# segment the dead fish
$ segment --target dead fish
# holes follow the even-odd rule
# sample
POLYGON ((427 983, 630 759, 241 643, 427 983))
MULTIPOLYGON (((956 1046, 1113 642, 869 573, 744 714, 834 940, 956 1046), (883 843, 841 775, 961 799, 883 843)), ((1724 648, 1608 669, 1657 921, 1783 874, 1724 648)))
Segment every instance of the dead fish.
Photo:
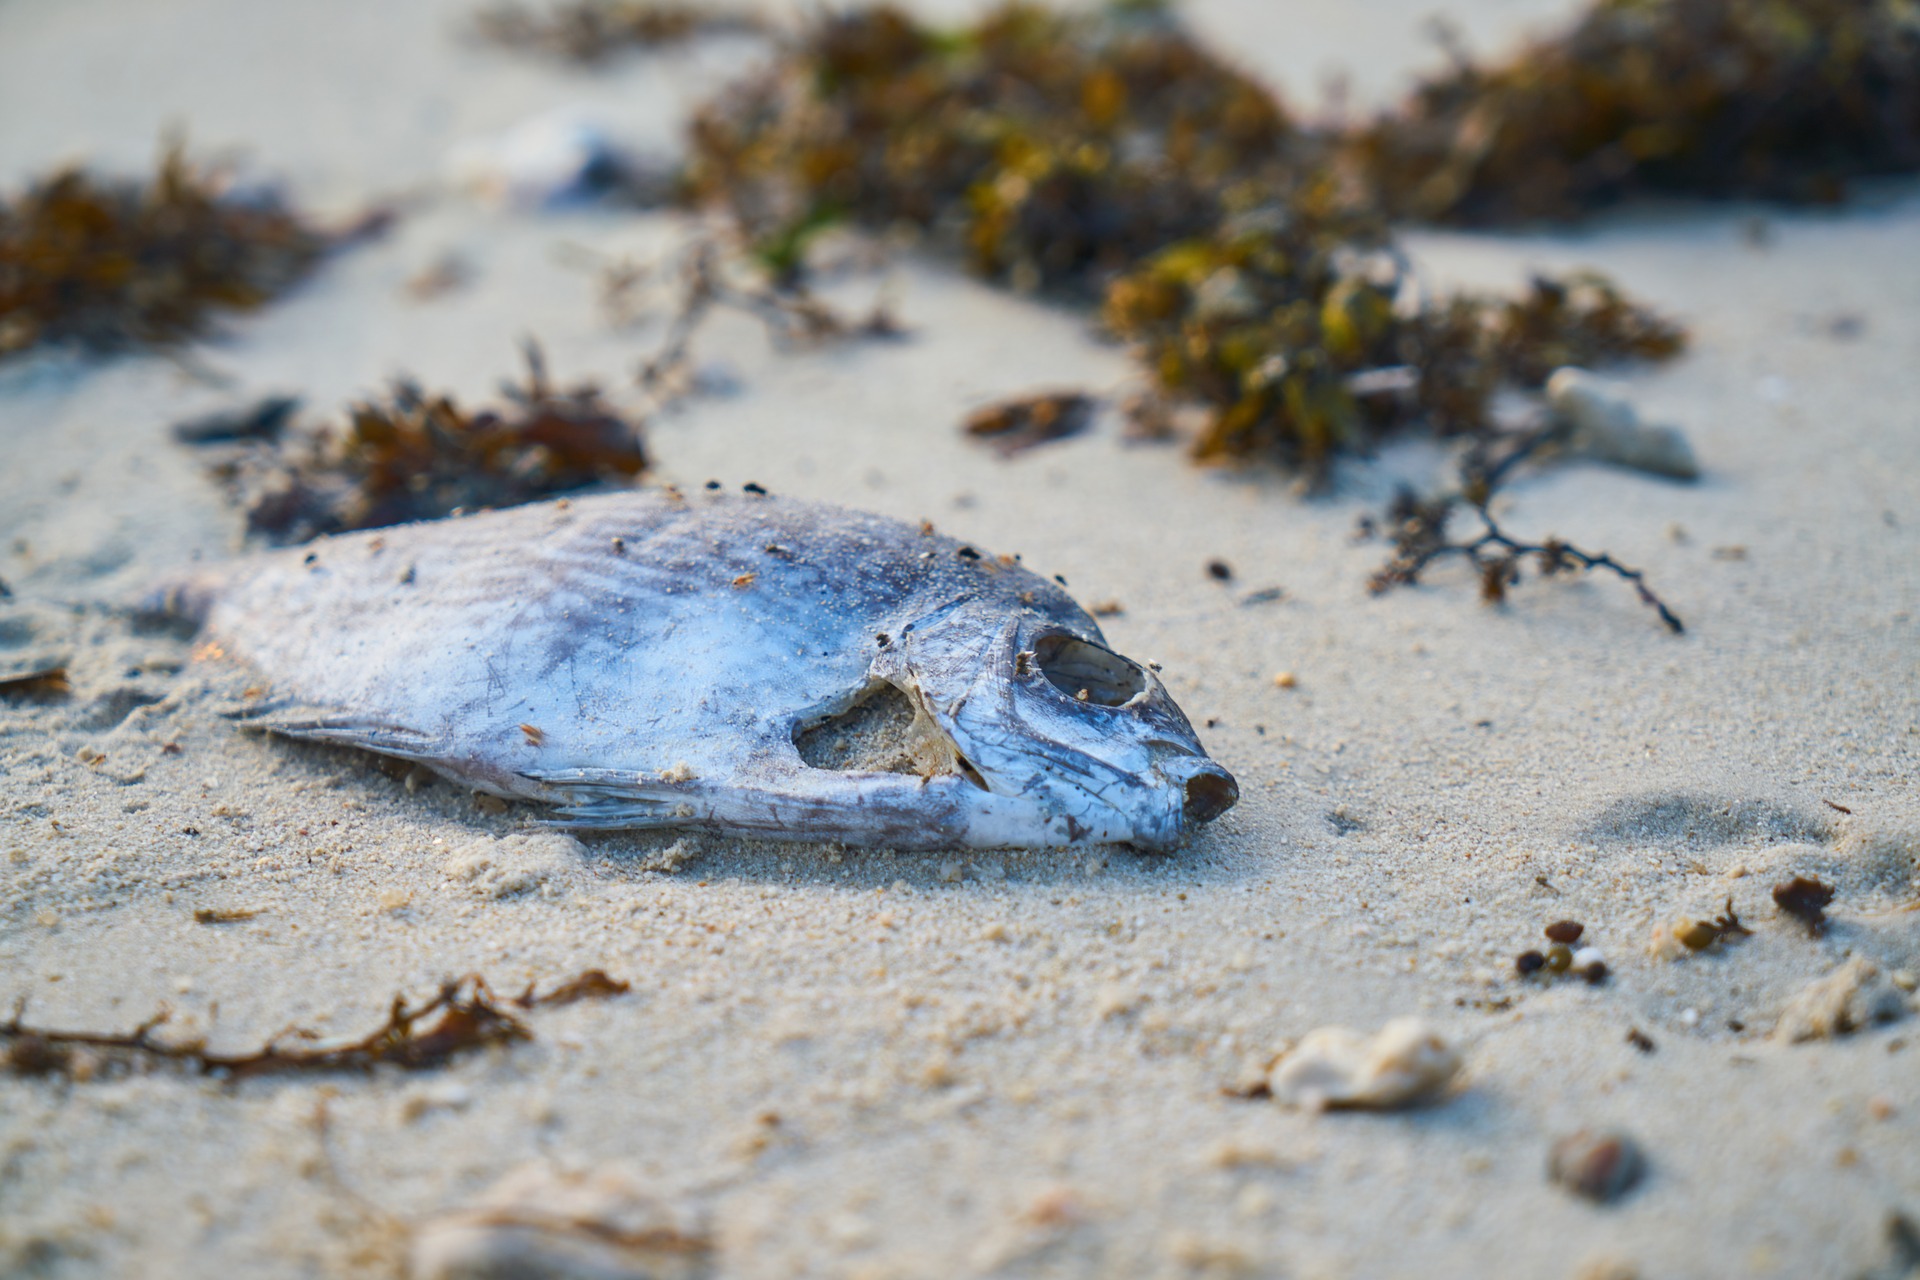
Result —
POLYGON ((745 494, 640 490, 338 536, 241 561, 176 585, 164 597, 169 610, 201 622, 219 650, 253 664, 271 681, 260 728, 413 760, 479 792, 550 805, 555 823, 575 828, 677 828, 723 835, 917 849, 1064 846, 1114 841, 1168 850, 1237 802, 1236 780, 1209 757, 1154 671, 1112 652, 1094 620, 1056 583, 930 529, 836 507, 770 496, 752 485, 745 494))

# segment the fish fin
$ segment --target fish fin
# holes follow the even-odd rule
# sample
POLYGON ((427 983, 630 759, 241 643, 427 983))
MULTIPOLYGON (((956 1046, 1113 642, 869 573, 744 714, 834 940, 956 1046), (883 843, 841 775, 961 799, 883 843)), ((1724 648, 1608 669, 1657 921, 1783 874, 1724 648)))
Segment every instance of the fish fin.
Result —
POLYGON ((654 781, 632 771, 574 768, 568 769, 520 772, 522 777, 552 789, 561 796, 544 825, 567 829, 594 830, 660 828, 685 825, 697 815, 686 784, 654 781))
POLYGON ((341 714, 321 714, 324 709, 307 706, 283 706, 248 715, 240 721, 243 728, 300 740, 324 742, 407 759, 420 760, 438 759, 444 754, 441 738, 407 726, 341 714))

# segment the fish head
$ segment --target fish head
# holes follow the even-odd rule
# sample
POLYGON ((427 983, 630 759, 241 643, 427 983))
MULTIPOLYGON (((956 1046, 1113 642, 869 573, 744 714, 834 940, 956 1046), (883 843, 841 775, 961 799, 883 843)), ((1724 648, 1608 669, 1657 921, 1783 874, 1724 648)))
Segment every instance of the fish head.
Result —
POLYGON ((1238 785, 1230 773, 1208 757, 1192 727, 1152 669, 1113 652, 1090 619, 1059 618, 1026 612, 1011 616, 982 602, 960 605, 908 628, 875 663, 875 673, 908 693, 952 744, 964 773, 991 795, 1027 801, 1026 810, 1048 825, 1052 844, 1124 842, 1149 850, 1169 850, 1238 801, 1238 785))

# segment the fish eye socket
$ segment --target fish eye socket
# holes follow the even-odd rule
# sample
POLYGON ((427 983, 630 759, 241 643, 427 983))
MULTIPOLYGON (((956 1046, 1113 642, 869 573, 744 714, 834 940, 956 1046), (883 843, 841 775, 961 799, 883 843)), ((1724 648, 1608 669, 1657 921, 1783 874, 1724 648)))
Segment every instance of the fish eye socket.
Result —
POLYGON ((1125 658, 1071 636, 1053 635, 1041 639, 1034 646, 1034 662, 1052 686, 1070 698, 1106 707, 1118 707, 1146 690, 1146 679, 1140 668, 1125 658))

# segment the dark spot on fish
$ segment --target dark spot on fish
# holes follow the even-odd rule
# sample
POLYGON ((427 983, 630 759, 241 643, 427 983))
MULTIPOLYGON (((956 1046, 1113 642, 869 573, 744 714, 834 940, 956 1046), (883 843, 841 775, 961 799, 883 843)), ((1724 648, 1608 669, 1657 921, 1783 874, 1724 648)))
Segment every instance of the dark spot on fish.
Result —
POLYGON ((706 490, 717 491, 722 487, 719 481, 715 480, 708 480, 705 485, 706 490))
POLYGON ((1205 570, 1211 579, 1225 583, 1233 580, 1234 574, 1233 570, 1227 562, 1219 559, 1215 559, 1208 562, 1205 570))
POLYGON ((764 487, 754 482, 749 482, 743 485, 743 490, 747 493, 757 495, 764 496, 769 492, 764 487))

